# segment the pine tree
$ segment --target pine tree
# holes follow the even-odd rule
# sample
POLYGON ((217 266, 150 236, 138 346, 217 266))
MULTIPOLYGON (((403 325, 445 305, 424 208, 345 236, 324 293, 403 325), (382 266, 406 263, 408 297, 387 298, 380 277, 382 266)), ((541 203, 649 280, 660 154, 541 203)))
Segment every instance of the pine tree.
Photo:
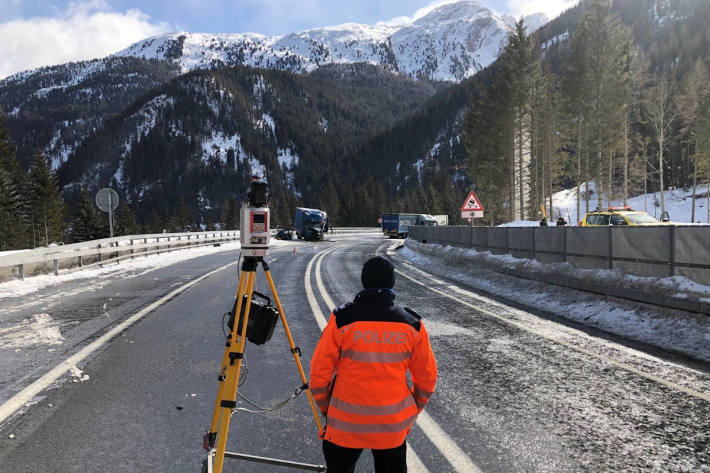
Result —
POLYGON ((239 222, 240 218, 239 213, 240 208, 239 206, 239 202, 234 196, 230 196, 227 200, 222 210, 221 221, 221 229, 226 230, 234 230, 239 228, 239 222))
POLYGON ((647 102, 647 109, 658 147, 658 165, 660 192, 660 205, 662 215, 665 211, 664 184, 664 171, 665 167, 664 160, 665 142, 670 132, 672 123, 676 119, 677 113, 674 104, 674 92, 669 73, 657 78, 657 83, 651 88, 649 100, 647 102))
POLYGON ((193 221, 191 217, 191 213, 185 202, 184 197, 181 195, 178 200, 178 203, 173 212, 173 222, 174 230, 178 232, 188 232, 194 230, 193 225, 193 221))
POLYGON ((21 248, 22 242, 25 233, 20 220, 21 198, 13 181, 9 173, 0 167, 0 251, 4 251, 15 248, 21 248))
POLYGON ((114 234, 118 236, 135 235, 140 233, 140 227, 132 209, 128 204, 124 204, 118 211, 115 218, 116 220, 114 226, 114 234))
MULTIPOLYGON (((697 149, 695 156, 695 162, 699 172, 706 176, 710 176, 710 91, 701 100, 698 108, 695 131, 695 136, 697 149)), ((710 207, 708 210, 710 216, 710 207)), ((710 223, 710 218, 708 222, 710 223)))
POLYGON ((679 98, 678 103, 680 127, 679 131, 685 139, 686 145, 686 152, 689 161, 693 163, 693 183, 692 204, 691 221, 695 222, 695 204, 699 163, 698 158, 703 159, 703 156, 697 156, 697 130, 699 119, 699 114, 703 98, 710 93, 710 74, 702 61, 698 59, 695 64, 693 69, 683 84, 683 90, 679 98))
POLYGON ((86 189, 82 189, 79 205, 77 210, 69 225, 69 231, 72 242, 88 241, 106 237, 107 233, 101 224, 94 204, 86 189))
POLYGON ((33 231, 35 244, 41 244, 48 245, 53 242, 63 241, 64 231, 64 204, 55 175, 51 168, 48 158, 41 151, 35 151, 29 173, 30 202, 33 231))
POLYGON ((0 111, 0 251, 25 248, 28 246, 27 234, 28 230, 25 200, 22 192, 25 185, 23 172, 15 157, 15 149, 10 140, 1 110, 0 111))
MULTIPOLYGON (((583 50, 585 55, 584 68, 584 76, 581 82, 589 98, 590 110, 590 130, 592 134, 596 158, 593 164, 596 169, 598 206, 602 207, 604 173, 603 150, 614 147, 614 132, 619 129, 621 115, 618 111, 627 103, 626 96, 629 77, 631 40, 629 30, 620 24, 618 16, 611 12, 611 0, 591 0, 575 35, 581 35, 586 44, 583 50)), ((608 189, 610 198, 612 190, 608 189)))
POLYGON ((519 212, 519 218, 525 221, 531 181, 530 176, 530 142, 532 130, 531 114, 532 94, 535 82, 539 73, 539 61, 535 54, 531 39, 526 33, 523 18, 516 23, 514 32, 509 35, 508 42, 504 52, 503 70, 510 87, 511 110, 513 130, 512 140, 514 145, 511 167, 514 171, 513 185, 517 191, 513 197, 519 212))
MULTIPOLYGON (((590 179, 588 161, 588 153, 585 143, 586 131, 590 118, 590 98, 587 92, 589 76, 587 69, 587 47, 586 32, 584 28, 579 28, 569 41, 569 52, 565 58, 563 79, 561 86, 567 121, 570 125, 569 135, 574 143, 572 146, 576 160, 575 171, 577 216, 581 215, 581 183, 588 183, 590 179)), ((587 184, 584 197, 587 213, 589 210, 589 193, 587 184)))

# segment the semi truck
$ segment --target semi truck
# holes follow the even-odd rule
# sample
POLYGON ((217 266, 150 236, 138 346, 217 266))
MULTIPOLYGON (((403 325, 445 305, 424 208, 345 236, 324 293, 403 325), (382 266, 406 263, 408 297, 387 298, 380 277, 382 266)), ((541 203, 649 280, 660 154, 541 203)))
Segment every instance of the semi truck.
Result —
POLYGON ((330 228, 327 213, 318 209, 296 207, 295 212, 294 221, 297 238, 312 241, 318 241, 322 240, 324 235, 330 228))
POLYGON ((390 238, 406 238, 408 234, 408 225, 438 226, 436 219, 432 216, 428 214, 398 213, 389 213, 382 216, 382 227, 384 235, 390 238))
POLYGON ((433 215, 433 217, 437 222, 438 226, 448 226, 449 222, 449 216, 446 214, 442 214, 440 215, 433 215))

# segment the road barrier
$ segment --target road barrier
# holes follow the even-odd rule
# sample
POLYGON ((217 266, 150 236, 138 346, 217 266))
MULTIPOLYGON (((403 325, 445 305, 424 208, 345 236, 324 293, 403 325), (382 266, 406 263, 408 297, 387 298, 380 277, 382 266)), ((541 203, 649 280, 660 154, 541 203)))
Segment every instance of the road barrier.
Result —
POLYGON ((0 282, 18 278, 23 279, 27 276, 42 274, 60 274, 130 258, 185 248, 210 245, 239 239, 239 231, 212 231, 206 232, 169 233, 124 236, 83 242, 72 244, 46 247, 6 254, 0 253, 0 282))
MULTIPOLYGON (((72 244, 37 248, 23 251, 0 253, 0 282, 41 274, 52 274, 57 275, 138 256, 142 256, 185 248, 209 245, 239 239, 239 230, 217 231, 131 235, 83 242, 72 244)), ((368 233, 381 232, 381 227, 334 227, 334 233, 368 233)))
POLYGON ((409 238, 414 240, 486 251, 496 254, 509 254, 517 258, 531 258, 543 263, 568 262, 581 269, 618 269, 629 274, 645 277, 683 276, 700 284, 710 285, 710 226, 687 226, 666 225, 662 226, 636 227, 609 226, 603 227, 474 227, 457 226, 435 227, 409 226, 409 238))

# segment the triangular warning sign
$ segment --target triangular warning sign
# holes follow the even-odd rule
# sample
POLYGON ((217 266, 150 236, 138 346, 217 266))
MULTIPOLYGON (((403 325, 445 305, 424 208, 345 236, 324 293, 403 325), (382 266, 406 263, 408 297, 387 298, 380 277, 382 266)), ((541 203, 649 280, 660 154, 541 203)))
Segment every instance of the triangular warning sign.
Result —
POLYGON ((484 209, 478 198, 474 192, 475 191, 471 191, 468 195, 461 208, 461 211, 483 211, 484 209))

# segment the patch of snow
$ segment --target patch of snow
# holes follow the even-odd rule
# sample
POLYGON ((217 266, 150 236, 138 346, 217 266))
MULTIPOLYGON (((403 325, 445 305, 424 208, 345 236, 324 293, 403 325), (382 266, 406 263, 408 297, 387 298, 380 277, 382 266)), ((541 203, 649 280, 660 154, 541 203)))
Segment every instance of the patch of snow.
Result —
POLYGON ((84 374, 83 371, 75 366, 71 366, 69 370, 71 378, 72 378, 72 382, 76 383, 81 382, 87 381, 90 379, 89 375, 84 374))
POLYGON ((211 134, 203 138, 202 143, 203 156, 202 160, 206 162, 208 158, 218 154, 222 163, 225 163, 227 158, 227 152, 230 148, 234 150, 236 155, 238 149, 243 154, 243 149, 241 143, 241 139, 239 134, 229 136, 221 132, 213 132, 211 134))
POLYGON ((555 44, 566 40, 569 36, 569 32, 565 30, 565 32, 554 37, 545 42, 541 45, 541 49, 544 50, 555 44))
POLYGON ((408 239, 399 255, 434 274, 449 278, 463 284, 518 303, 634 340, 665 349, 679 352, 700 360, 710 361, 710 317, 665 309, 642 309, 635 303, 622 304, 607 300, 603 297, 497 273, 489 268, 499 266, 511 269, 522 266, 530 270, 560 272, 576 278, 598 280, 607 283, 657 293, 676 293, 686 287, 688 296, 699 298, 710 294, 710 287, 690 282, 679 284, 679 277, 669 278, 642 278, 611 270, 590 270, 578 269, 567 263, 561 263, 546 265, 532 260, 456 247, 420 243, 408 239))
POLYGON ((275 122, 272 117, 268 114, 263 112, 262 119, 258 120, 256 124, 258 128, 263 129, 267 126, 271 129, 272 133, 275 133, 275 122))
MULTIPOLYGON (((706 184, 699 184, 696 191, 695 210, 695 222, 692 221, 692 187, 687 190, 681 188, 665 190, 664 195, 665 208, 668 212, 672 222, 687 224, 710 224, 710 202, 708 196, 710 185, 706 184)), ((587 185, 583 183, 580 187, 580 215, 578 216, 576 207, 577 187, 553 193, 553 210, 552 215, 548 217, 548 221, 553 223, 561 214, 570 225, 577 225, 586 212, 585 195, 587 185)), ((659 220, 661 216, 660 199, 660 192, 648 193, 628 198, 626 204, 635 210, 645 211, 659 220)), ((590 193, 589 211, 596 210, 597 204, 596 184, 592 180, 588 185, 590 193)), ((623 198, 614 198, 610 203, 604 195, 602 209, 611 206, 623 207, 623 198)), ((504 224, 504 226, 528 226, 540 223, 535 221, 517 221, 504 224)))
POLYGON ((293 187, 294 182, 294 168, 297 167, 300 160, 299 156, 289 147, 284 149, 278 148, 277 151, 277 157, 279 165, 283 170, 284 167, 288 170, 286 176, 290 186, 293 187))
POLYGON ((35 314, 19 323, 6 328, 0 328, 0 347, 12 349, 22 349, 39 345, 58 345, 64 342, 64 339, 60 332, 60 322, 55 320, 47 313, 35 314))

